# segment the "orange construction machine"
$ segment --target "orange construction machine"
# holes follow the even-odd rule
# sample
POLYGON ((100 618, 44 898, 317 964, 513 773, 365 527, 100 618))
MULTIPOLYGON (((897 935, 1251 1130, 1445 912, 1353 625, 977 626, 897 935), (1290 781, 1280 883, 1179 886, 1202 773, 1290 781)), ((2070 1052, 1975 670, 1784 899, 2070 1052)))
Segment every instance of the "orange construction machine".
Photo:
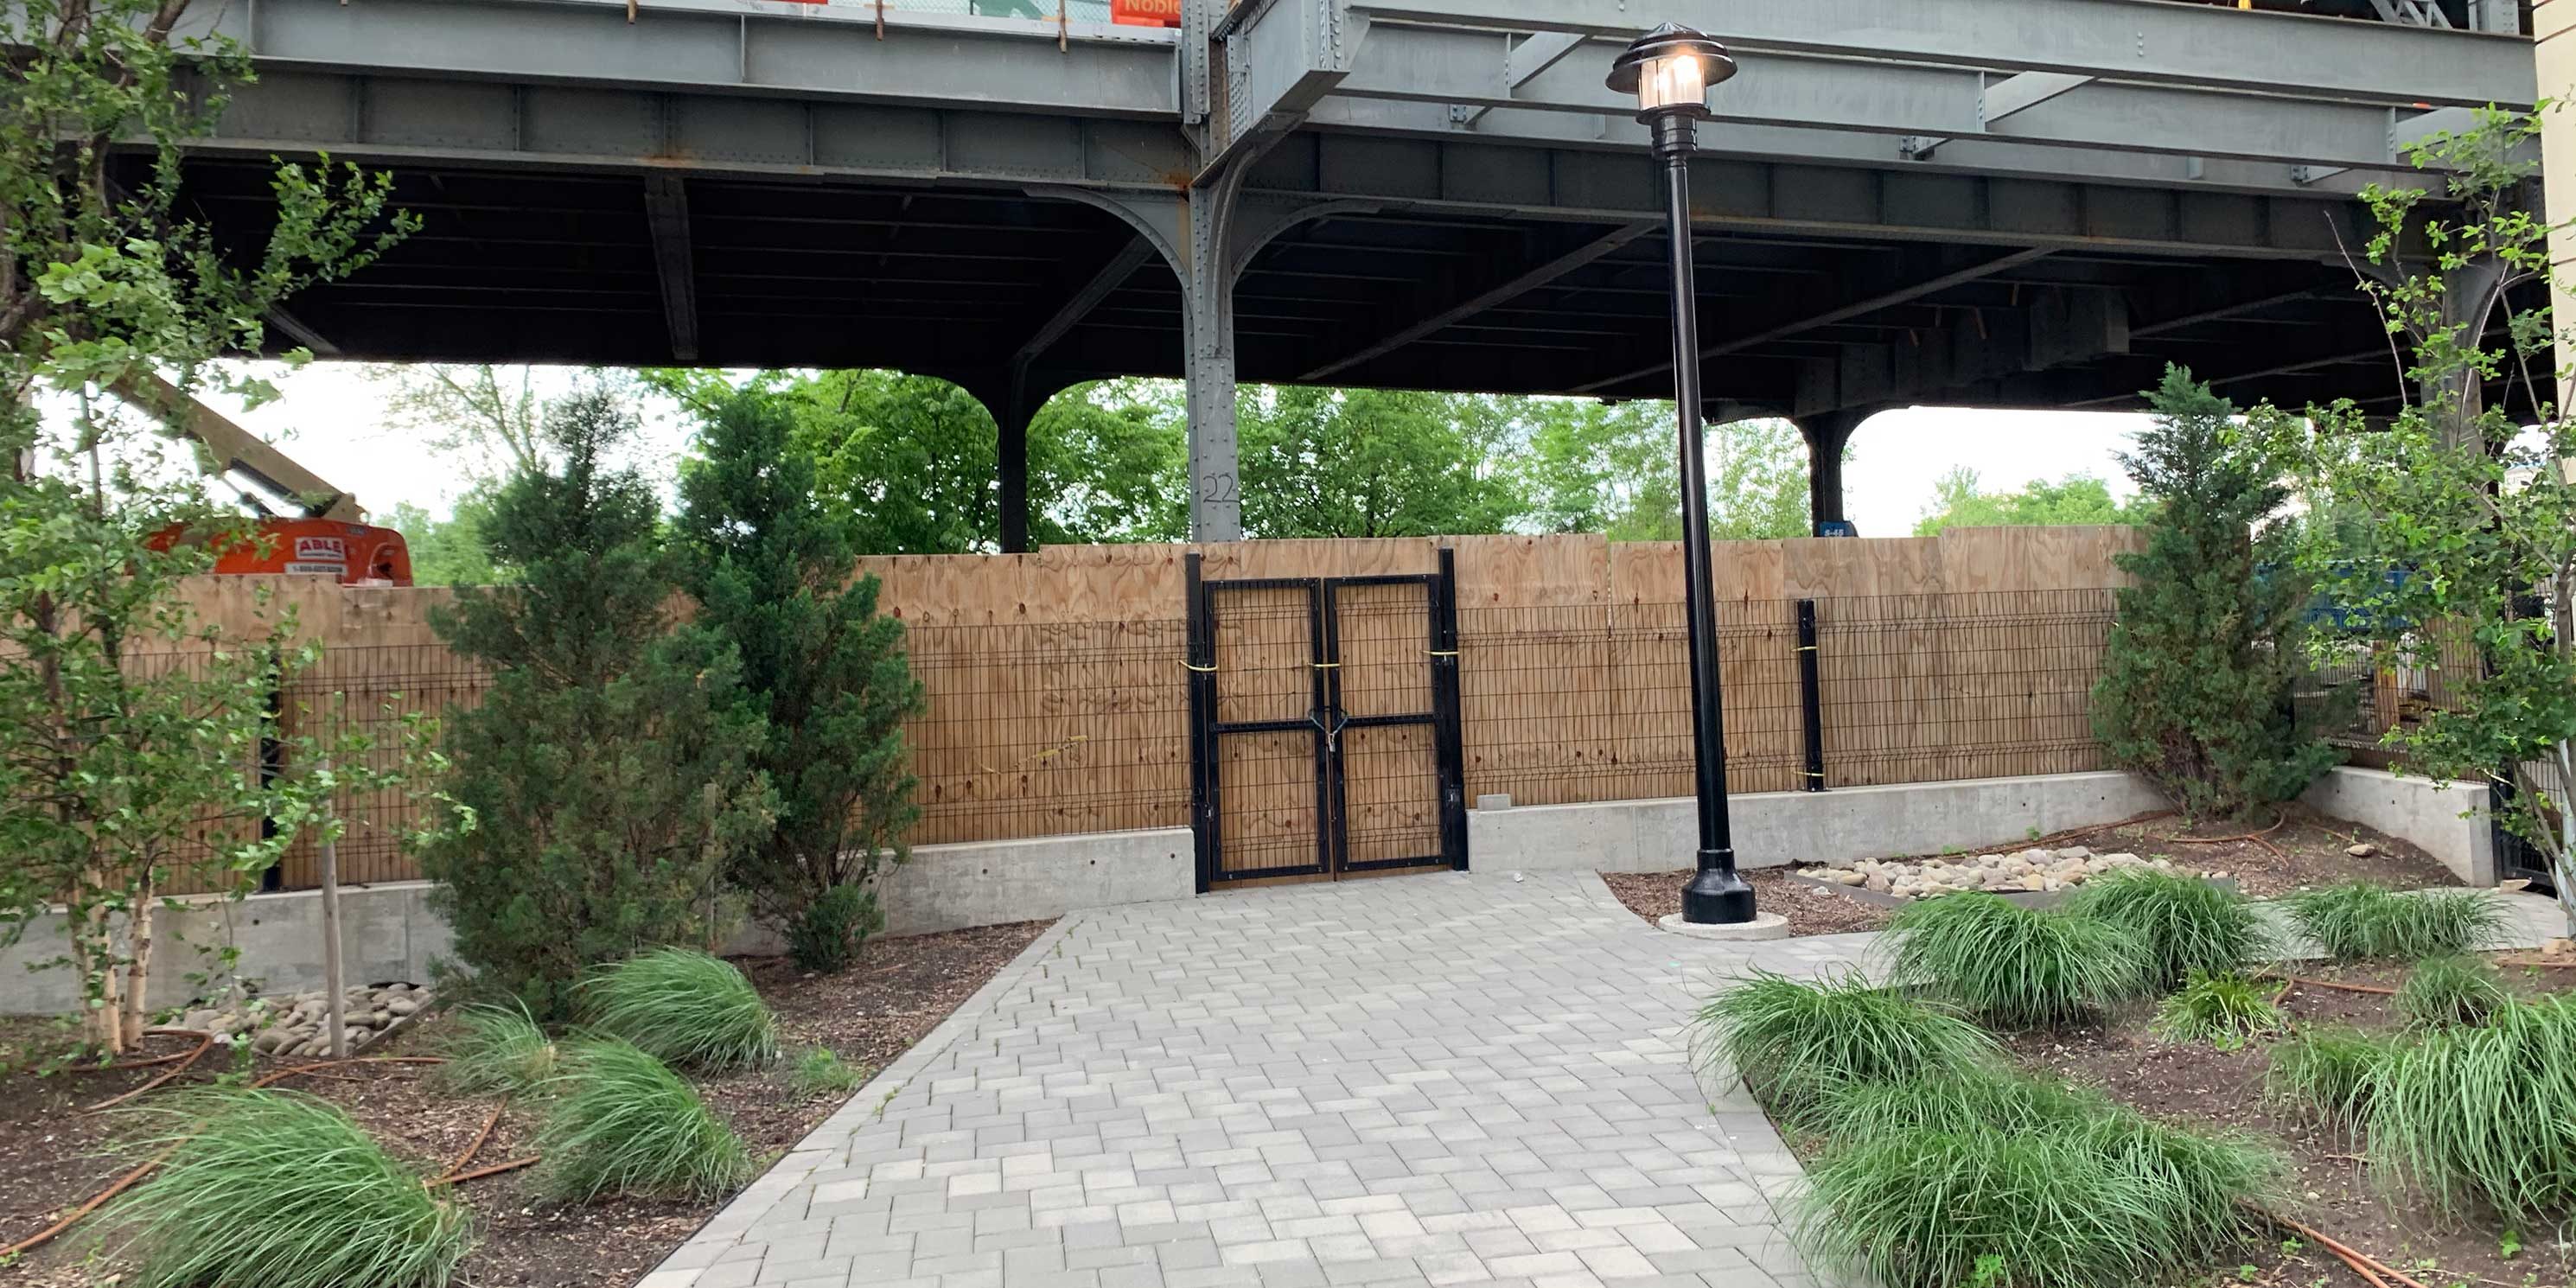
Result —
POLYGON ((277 574, 327 576, 351 586, 412 586, 408 547, 399 531, 367 524, 355 498, 329 484, 254 434, 155 376, 117 391, 135 404, 157 413, 205 445, 213 459, 210 473, 236 482, 235 487, 260 516, 246 528, 215 534, 178 526, 155 535, 153 545, 164 550, 191 541, 216 545, 213 572, 219 575, 277 574))

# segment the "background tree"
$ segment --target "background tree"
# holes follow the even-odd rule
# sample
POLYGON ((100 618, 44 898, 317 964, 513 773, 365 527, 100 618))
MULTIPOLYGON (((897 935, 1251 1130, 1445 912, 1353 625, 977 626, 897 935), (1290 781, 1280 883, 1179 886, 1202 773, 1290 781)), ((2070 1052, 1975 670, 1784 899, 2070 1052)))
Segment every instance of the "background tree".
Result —
POLYGON ((1408 392, 1281 387, 1248 388, 1239 395, 1238 426, 1243 517, 1247 534, 1263 538, 1461 535, 1507 531, 1527 506, 1518 482, 1495 464, 1509 426, 1493 400, 1408 392))
POLYGON ((712 899, 727 859, 767 834, 774 816, 769 789, 753 763, 763 742, 761 718, 738 703, 738 658, 707 630, 675 630, 670 605, 677 587, 654 493, 635 472, 606 466, 605 457, 637 423, 607 392, 588 392, 555 405, 542 422, 553 467, 510 480, 495 497, 487 537, 495 558, 521 572, 517 586, 459 590, 453 608, 433 611, 432 624, 451 649, 495 669, 484 704, 452 719, 448 749, 455 768, 448 789, 460 826, 435 839, 421 857, 435 906, 454 928, 456 952, 486 986, 515 996, 543 1018, 571 1014, 571 989, 585 968, 654 945, 708 941, 712 899))
POLYGON ((395 505, 380 521, 404 535, 411 562, 415 584, 424 586, 495 585, 509 581, 515 573, 494 561, 484 535, 490 524, 494 496, 490 489, 478 488, 458 498, 445 518, 434 517, 425 508, 406 502, 395 505))
POLYGON ((918 816, 901 723, 923 709, 923 688, 908 671, 901 622, 877 613, 878 580, 854 577, 850 512, 817 494, 815 462, 795 444, 795 418, 777 397, 757 389, 731 393, 705 418, 696 456, 681 472, 681 585, 697 601, 696 625, 739 654, 742 698, 766 723, 754 761, 777 793, 776 821, 767 835, 736 851, 730 874, 760 916, 783 927, 799 966, 828 973, 845 967, 866 935, 882 923, 867 885, 881 864, 905 859, 904 832, 918 816))
POLYGON ((227 376, 207 365, 219 354, 260 350, 267 309, 305 285, 358 271, 413 225, 388 209, 385 180, 328 164, 279 166, 271 182, 279 216, 267 243, 233 259, 176 206, 182 144, 209 131, 247 57, 227 40, 194 41, 184 55, 200 80, 184 85, 170 36, 186 0, 31 0, 0 12, 0 42, 14 51, 0 108, 0 533, 0 735, 0 916, 11 939, 59 903, 84 996, 84 1039, 113 1052, 140 1035, 153 966, 155 906, 176 878, 240 894, 287 838, 224 825, 192 838, 188 830, 207 815, 258 818, 278 801, 257 782, 253 759, 277 665, 267 640, 217 642, 178 597, 179 578, 207 565, 201 547, 155 548, 154 536, 174 522, 211 517, 191 468, 202 454, 163 437, 164 425, 114 408, 103 393, 158 372, 188 391, 221 386, 255 403, 275 395, 266 383, 227 376), (110 144, 138 147, 138 164, 119 166, 110 144), (166 652, 195 653, 201 665, 167 666, 166 652))
MULTIPOLYGON (((1604 403, 1590 400, 1531 398, 1515 400, 1526 448, 1515 452, 1530 499, 1529 525, 1543 532, 1601 532, 1614 541, 1667 541, 1681 538, 1680 491, 1674 411, 1671 402, 1604 403)), ((1710 471, 1708 500, 1712 535, 1721 541, 1811 536, 1806 444, 1792 423, 1778 420, 1746 420, 1711 426, 1705 448, 1710 471)))
POLYGON ((390 386, 385 399, 390 427, 418 431, 429 446, 450 454, 464 473, 484 491, 515 476, 544 468, 547 442, 542 425, 542 400, 535 389, 533 367, 504 367, 487 364, 387 364, 366 368, 371 377, 390 386))
POLYGON ((2393 417, 2372 418, 2350 402, 2257 422, 2291 447, 2312 505, 2327 514, 2370 516, 2370 521, 2313 524, 2299 562, 2324 584, 2344 631, 2316 645, 2321 654, 2359 644, 2377 667, 2438 669, 2453 700, 2385 733, 2401 768, 2442 780, 2492 781, 2507 790, 2498 818, 2546 857, 2572 928, 2576 921, 2576 687, 2576 488, 2568 477, 2576 436, 2555 400, 2562 376, 2552 353, 2559 334, 2546 311, 2514 306, 2510 293, 2554 285, 2545 224, 2520 198, 2540 129, 2536 118, 2485 110, 2473 128, 2426 139, 2415 160, 2446 172, 2438 213, 2427 217, 2428 192, 2371 188, 2364 193, 2381 226, 2366 252, 2379 269, 2361 282, 2380 307, 2404 368, 2397 387, 2412 394, 2393 417), (2485 393, 2509 388, 2521 398, 2531 422, 2486 402, 2485 393))
POLYGON ((1984 492, 1976 471, 1959 466, 1936 480, 1933 510, 1916 525, 1914 536, 1933 536, 1950 527, 2089 525, 2142 523, 2151 512, 2152 499, 2126 505, 2111 496, 2107 482, 2090 474, 2074 473, 2055 483, 2035 479, 2016 491, 1984 492))
POLYGON ((2290 529, 2275 519, 2288 495, 2281 461, 2255 440, 2232 433, 2234 407, 2180 367, 2171 367, 2151 398, 2156 418, 2122 460, 2148 502, 2144 549, 2116 559, 2136 583, 2118 591, 2118 614, 2092 701, 2094 730, 2115 762, 2149 778, 2186 814, 2232 816, 2294 798, 2336 762, 2338 754, 2292 704, 2294 686, 2303 667, 2309 584, 2288 571, 2290 529))
MULTIPOLYGON (((964 553, 999 549, 998 428, 988 410, 965 390, 944 380, 883 370, 854 370, 798 378, 770 372, 752 383, 775 393, 794 418, 796 444, 815 458, 820 485, 856 516, 852 545, 861 554, 964 553)), ((1033 540, 1047 544, 1180 540, 1186 537, 1185 436, 1176 399, 1149 381, 1122 380, 1075 387, 1054 397, 1033 416, 1028 433, 1033 540)), ((732 383, 707 373, 657 373, 652 382, 705 416, 721 405, 732 383)))

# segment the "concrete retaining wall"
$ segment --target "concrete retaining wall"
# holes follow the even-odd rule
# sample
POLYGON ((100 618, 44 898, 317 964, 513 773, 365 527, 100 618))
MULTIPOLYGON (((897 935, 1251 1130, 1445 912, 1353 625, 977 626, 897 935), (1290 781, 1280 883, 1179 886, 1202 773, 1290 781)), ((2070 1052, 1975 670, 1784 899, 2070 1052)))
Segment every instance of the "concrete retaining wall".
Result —
MULTIPOLYGON (((1000 842, 917 847, 910 863, 885 875, 881 890, 891 934, 912 934, 1056 917, 1077 908, 1194 897, 1192 835, 1186 828, 1000 842)), ((157 1007, 182 1005, 199 991, 186 976, 214 968, 213 950, 228 941, 241 948, 237 974, 271 995, 321 986, 320 895, 305 891, 252 896, 239 902, 205 902, 155 915, 158 948, 150 1003, 157 1007)), ((432 963, 452 952, 448 925, 428 907, 426 882, 400 882, 345 889, 342 898, 348 977, 354 982, 427 981, 432 963)), ((62 956, 66 947, 57 922, 32 926, 20 944, 0 950, 0 1014, 60 1014, 78 1003, 77 984, 69 969, 27 970, 26 965, 62 956)), ((730 951, 778 951, 775 933, 752 926, 728 943, 730 951)))
POLYGON ((2422 848, 2468 886, 2489 887, 2499 879, 2485 784, 2473 782, 2443 782, 2376 769, 2341 767, 2331 771, 2304 795, 2303 802, 2322 813, 2359 823, 2422 848))
MULTIPOLYGON (((2005 844, 2016 838, 2117 821, 2167 807, 2165 799, 2142 779, 2119 771, 2060 775, 1737 795, 1730 799, 1730 820, 1740 865, 1754 867, 1844 859, 1883 858, 2005 844)), ((1693 866, 1697 847, 1695 801, 1680 799, 1476 810, 1469 815, 1471 865, 1481 871, 1543 870, 1670 871, 1693 866)))

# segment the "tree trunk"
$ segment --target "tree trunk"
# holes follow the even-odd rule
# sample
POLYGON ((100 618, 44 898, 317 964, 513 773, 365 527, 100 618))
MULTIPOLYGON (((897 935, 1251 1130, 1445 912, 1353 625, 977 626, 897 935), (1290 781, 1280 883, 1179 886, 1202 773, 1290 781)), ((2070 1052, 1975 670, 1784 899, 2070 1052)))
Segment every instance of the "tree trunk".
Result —
POLYGON ((329 1055, 336 1060, 346 1058, 349 1053, 346 1040, 345 985, 342 951, 339 887, 336 858, 336 840, 330 839, 329 822, 325 819, 318 853, 320 870, 324 968, 329 1055))
POLYGON ((124 996, 119 1025, 120 1049, 139 1044, 147 1021, 146 999, 153 945, 155 889, 148 874, 138 887, 129 927, 131 954, 126 970, 124 996))
MULTIPOLYGON (((89 909, 79 930, 88 947, 89 971, 94 972, 98 994, 95 1006, 85 1014, 84 1033, 93 1046, 112 1055, 124 1051, 121 1011, 120 974, 115 954, 111 911, 102 904, 89 909)), ((87 889, 94 893, 104 887, 99 873, 93 868, 88 874, 87 889)))

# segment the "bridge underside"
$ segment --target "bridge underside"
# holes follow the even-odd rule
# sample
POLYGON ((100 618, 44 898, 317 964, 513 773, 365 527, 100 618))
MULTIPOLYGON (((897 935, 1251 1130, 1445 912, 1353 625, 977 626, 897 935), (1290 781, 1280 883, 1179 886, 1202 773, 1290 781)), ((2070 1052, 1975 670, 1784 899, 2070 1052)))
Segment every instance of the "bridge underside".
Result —
MULTIPOLYGON (((900 368, 954 379, 991 405, 999 422, 1005 544, 1025 538, 1023 427, 1043 398, 1086 378, 1158 374, 1188 382, 1193 529, 1214 540, 1240 532, 1233 418, 1236 381, 1652 398, 1673 388, 1663 207, 1630 104, 1603 89, 1600 69, 1639 23, 1623 0, 1184 0, 1180 32, 758 0, 439 0, 271 0, 207 15, 261 65, 186 164, 186 197, 245 255, 272 221, 268 158, 326 152, 390 171, 423 230, 357 279, 307 291, 280 333, 329 357, 417 360, 900 368)), ((1672 14, 1729 39, 1744 70, 1715 97, 1691 194, 1705 387, 1717 415, 1796 418, 1816 448, 1819 518, 1837 512, 1839 445, 1862 416, 1897 405, 2127 408, 2176 361, 2240 401, 2396 403, 2406 395, 2386 334, 2354 286, 2362 185, 2410 175, 2409 144, 2471 123, 2475 106, 2535 99, 2531 48, 2506 0, 2367 0, 2389 23, 2114 0, 1666 0, 1672 14)))
MULTIPOLYGON (((1051 321, 1066 324, 1030 370, 1031 387, 1047 390, 1112 375, 1185 376, 1183 286, 1124 219, 1092 205, 994 190, 691 177, 679 213, 664 214, 636 175, 408 168, 395 171, 399 200, 425 227, 365 275, 304 293, 293 314, 338 357, 375 360, 903 368, 991 391, 1051 321), (675 236, 692 262, 687 302, 666 298, 662 266, 675 236)), ((1753 413, 1805 416, 1923 402, 2050 408, 2131 406, 2167 362, 2185 363, 2239 400, 2394 402, 2400 389, 2386 340, 2343 263, 2036 248, 2006 243, 1721 231, 1696 238, 1700 298, 1711 401, 1753 413)), ((1287 227, 1251 257, 1233 292, 1240 380, 1621 398, 1670 394, 1666 237, 1650 224, 1382 211, 1331 213, 1287 227)), ((238 246, 258 245, 272 216, 265 163, 201 159, 188 168, 188 196, 238 246)))

